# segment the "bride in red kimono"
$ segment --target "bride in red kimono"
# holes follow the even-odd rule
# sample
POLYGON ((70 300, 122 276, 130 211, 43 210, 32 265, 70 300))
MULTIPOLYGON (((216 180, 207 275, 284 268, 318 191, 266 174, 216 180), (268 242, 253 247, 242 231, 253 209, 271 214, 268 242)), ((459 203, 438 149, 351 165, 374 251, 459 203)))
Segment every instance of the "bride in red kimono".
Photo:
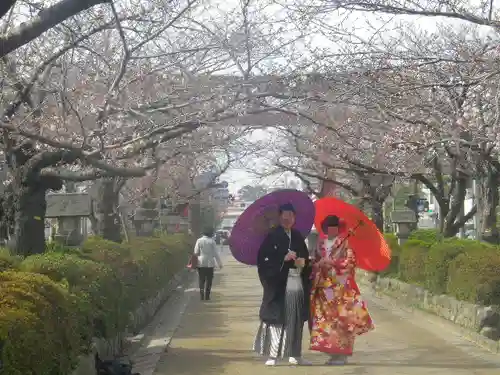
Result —
POLYGON ((343 365, 347 363, 347 358, 352 355, 355 336, 367 333, 375 328, 366 306, 360 297, 360 292, 355 280, 355 273, 356 261, 354 252, 349 248, 346 229, 339 217, 332 215, 325 218, 322 224, 322 230, 326 235, 319 239, 313 266, 311 301, 311 349, 329 354, 328 365, 343 365))

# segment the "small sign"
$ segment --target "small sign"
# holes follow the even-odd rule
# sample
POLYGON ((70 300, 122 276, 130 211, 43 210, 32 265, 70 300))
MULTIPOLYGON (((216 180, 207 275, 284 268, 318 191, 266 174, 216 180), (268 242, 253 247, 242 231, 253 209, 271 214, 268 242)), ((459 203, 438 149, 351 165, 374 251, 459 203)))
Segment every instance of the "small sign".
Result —
POLYGON ((92 212, 90 195, 85 193, 53 193, 51 194, 47 194, 47 208, 45 218, 71 217, 85 217, 90 216, 92 212))
POLYGON ((393 223, 416 223, 417 221, 416 215, 414 211, 408 210, 396 210, 398 211, 393 211, 391 214, 391 219, 393 223))

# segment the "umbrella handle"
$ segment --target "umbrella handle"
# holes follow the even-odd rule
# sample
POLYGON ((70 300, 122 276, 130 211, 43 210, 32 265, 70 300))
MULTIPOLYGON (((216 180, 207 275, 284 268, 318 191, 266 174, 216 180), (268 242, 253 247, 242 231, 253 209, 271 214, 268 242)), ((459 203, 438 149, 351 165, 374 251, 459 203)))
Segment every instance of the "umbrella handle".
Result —
POLYGON ((360 220, 356 226, 351 230, 349 232, 346 237, 344 237, 338 246, 340 247, 354 232, 364 223, 360 220))

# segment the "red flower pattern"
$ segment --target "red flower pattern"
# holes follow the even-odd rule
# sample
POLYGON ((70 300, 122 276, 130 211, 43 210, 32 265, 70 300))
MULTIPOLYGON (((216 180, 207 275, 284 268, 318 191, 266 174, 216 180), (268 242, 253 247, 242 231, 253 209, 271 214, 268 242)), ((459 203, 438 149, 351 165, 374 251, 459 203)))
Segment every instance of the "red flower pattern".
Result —
POLYGON ((311 349, 331 354, 351 355, 356 335, 360 335, 373 330, 374 326, 365 302, 361 300, 359 289, 355 281, 355 273, 356 261, 354 253, 349 247, 347 240, 342 243, 340 238, 333 242, 331 252, 327 251, 323 239, 318 242, 320 259, 313 264, 313 286, 310 305, 312 321, 311 338, 311 349), (331 257, 339 251, 344 255, 331 257))

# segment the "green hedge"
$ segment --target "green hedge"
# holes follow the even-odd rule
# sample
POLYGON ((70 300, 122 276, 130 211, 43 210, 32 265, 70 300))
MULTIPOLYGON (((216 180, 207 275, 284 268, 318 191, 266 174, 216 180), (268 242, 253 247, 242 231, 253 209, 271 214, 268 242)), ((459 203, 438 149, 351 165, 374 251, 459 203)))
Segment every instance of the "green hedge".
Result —
POLYGON ((447 285, 447 293, 458 299, 486 305, 500 305, 500 252, 498 249, 492 250, 467 252, 459 255, 450 263, 447 285))
POLYGON ((393 235, 386 235, 386 240, 391 248, 393 254, 390 267, 381 274, 387 276, 399 278, 406 282, 423 286, 433 294, 449 294, 460 300, 487 305, 500 303, 500 247, 486 243, 469 239, 449 238, 443 238, 434 230, 415 230, 402 247, 398 245, 396 239, 393 235))
POLYGON ((442 234, 438 231, 434 229, 419 229, 412 231, 412 232, 409 237, 409 240, 418 240, 430 243, 438 242, 442 240, 443 238, 442 234))
POLYGON ((123 326, 125 318, 116 316, 121 299, 122 291, 122 284, 111 267, 104 263, 100 263, 71 254, 57 253, 53 252, 29 257, 22 262, 19 268, 24 271, 43 274, 55 281, 66 284, 70 292, 74 293, 80 297, 80 309, 84 311, 84 316, 88 319, 87 323, 92 327, 91 334, 98 337, 105 337, 117 332, 123 326))
POLYGON ((16 268, 21 261, 20 257, 10 255, 9 251, 8 250, 4 248, 0 248, 0 272, 11 269, 16 268))
POLYGON ((414 239, 409 239, 402 245, 399 266, 399 276, 402 280, 420 285, 424 283, 425 277, 424 268, 427 254, 432 243, 414 239))
POLYGON ((156 294, 170 279, 177 272, 184 267, 193 245, 193 238, 183 235, 173 235, 157 238, 137 238, 126 244, 118 244, 95 237, 88 239, 80 249, 48 248, 46 253, 28 257, 22 260, 11 256, 0 249, 0 270, 8 270, 0 273, 0 358, 3 364, 2 375, 68 375, 75 364, 78 356, 88 349, 93 335, 110 338, 128 325, 129 314, 137 308, 141 302, 156 294))
POLYGON ((429 250, 426 258, 424 274, 425 274, 425 285, 427 289, 437 294, 442 294, 446 292, 446 285, 448 278, 448 270, 451 262, 459 255, 465 252, 479 251, 491 249, 495 249, 493 246, 477 241, 466 239, 455 238, 444 239, 443 241, 434 243, 429 250))
POLYGON ((2 375, 32 375, 67 374, 72 367, 83 346, 83 337, 84 327, 79 324, 77 297, 70 294, 66 288, 52 281, 48 277, 39 274, 15 271, 0 272, 0 340, 3 344, 1 356, 3 365, 2 375))

